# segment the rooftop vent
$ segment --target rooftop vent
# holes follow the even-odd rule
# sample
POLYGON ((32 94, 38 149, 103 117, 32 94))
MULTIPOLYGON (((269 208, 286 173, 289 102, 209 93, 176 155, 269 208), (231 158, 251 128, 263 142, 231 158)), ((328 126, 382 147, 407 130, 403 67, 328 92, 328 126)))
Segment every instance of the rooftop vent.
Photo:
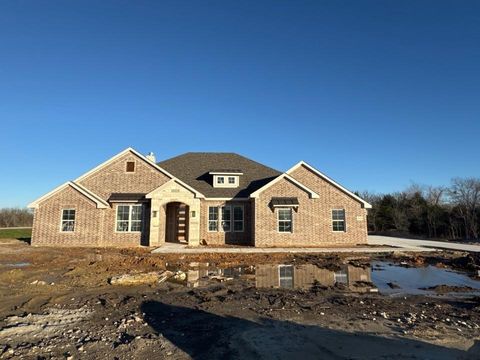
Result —
POLYGON ((147 156, 146 154, 146 158, 150 161, 154 163, 156 162, 156 158, 153 152, 149 152, 147 156))

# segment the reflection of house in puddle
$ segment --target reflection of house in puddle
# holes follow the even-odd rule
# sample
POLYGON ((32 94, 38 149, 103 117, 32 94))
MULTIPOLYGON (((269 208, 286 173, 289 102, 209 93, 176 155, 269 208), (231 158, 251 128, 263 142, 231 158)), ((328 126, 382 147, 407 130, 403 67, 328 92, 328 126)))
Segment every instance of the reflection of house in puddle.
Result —
POLYGON ((186 272, 187 278, 187 287, 196 287, 208 285, 211 280, 216 280, 220 282, 227 281, 245 276, 249 278, 249 274, 253 274, 255 267, 253 266, 248 266, 234 267, 223 269, 214 267, 207 263, 190 263, 190 269, 186 272))
POLYGON ((224 269, 218 268, 208 263, 190 263, 190 269, 186 271, 186 283, 188 287, 193 287, 206 286, 214 281, 222 282, 235 279, 254 280, 257 288, 275 288, 308 289, 317 284, 322 286, 329 287, 340 284, 353 291, 364 292, 376 291, 371 282, 371 271, 369 267, 363 268, 350 265, 344 265, 337 271, 320 268, 313 264, 295 265, 269 264, 261 264, 254 266, 241 266, 228 268, 224 269))
POLYGON ((303 289, 308 289, 317 284, 324 286, 329 287, 339 284, 342 284, 351 290, 361 292, 372 291, 376 291, 371 282, 371 272, 370 267, 363 268, 350 265, 343 265, 340 270, 336 271, 320 268, 313 264, 293 265, 265 264, 267 265, 257 265, 255 273, 256 277, 256 287, 263 288, 280 288, 303 289))

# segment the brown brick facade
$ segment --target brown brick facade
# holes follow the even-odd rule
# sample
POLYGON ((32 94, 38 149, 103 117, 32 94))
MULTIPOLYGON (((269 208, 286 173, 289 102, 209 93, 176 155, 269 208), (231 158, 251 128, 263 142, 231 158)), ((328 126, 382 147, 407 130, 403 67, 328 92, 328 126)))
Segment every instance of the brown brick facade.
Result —
POLYGON ((319 199, 311 199, 308 193, 287 179, 283 179, 262 192, 255 202, 255 246, 264 247, 277 247, 288 246, 294 247, 305 246, 309 247, 320 246, 346 246, 367 243, 366 210, 362 208, 361 204, 314 173, 302 166, 289 175, 319 194, 319 199), (280 233, 277 229, 277 210, 273 210, 269 205, 272 197, 297 197, 299 202, 298 209, 293 211, 293 233, 280 233), (344 209, 346 218, 346 232, 335 232, 332 228, 332 209, 344 209))
MULTIPOLYGON (((202 200, 201 203, 200 239, 205 241, 209 245, 237 244, 242 245, 253 245, 251 234, 251 225, 250 221, 251 217, 251 210, 250 201, 218 201, 202 200), (208 208, 211 206, 220 207, 225 205, 230 206, 242 206, 244 209, 244 232, 236 232, 232 231, 228 232, 219 231, 211 232, 208 231, 208 208)), ((233 209, 232 211, 232 219, 233 217, 233 209)), ((219 230, 220 228, 220 221, 219 223, 219 230)))
MULTIPOLYGON (((34 211, 34 223, 32 233, 32 245, 75 246, 118 246, 123 247, 144 245, 148 244, 148 235, 150 211, 148 203, 144 203, 143 211, 144 215, 143 232, 116 232, 116 211, 119 204, 113 203, 108 209, 98 209, 92 201, 71 187, 67 187, 41 202, 40 206, 34 211), (74 233, 60 232, 61 211, 65 208, 75 208, 77 216, 74 233)), ((170 179, 152 166, 132 153, 128 153, 82 179, 78 183, 107 201, 112 193, 147 193, 160 186, 170 179), (127 161, 135 161, 135 172, 129 174, 125 171, 127 161)))
POLYGON ((158 187, 170 180, 170 178, 160 172, 160 171, 133 154, 125 154, 110 164, 81 179, 78 183, 91 191, 105 200, 109 198, 112 193, 148 193, 158 187), (135 171, 132 173, 126 173, 126 162, 135 161, 135 171))
POLYGON ((181 197, 183 185, 178 184, 153 165, 131 151, 127 151, 100 168, 80 178, 77 183, 90 192, 107 201, 112 193, 149 193, 171 180, 171 188, 166 190, 155 198, 140 200, 143 205, 143 232, 116 232, 117 207, 122 203, 104 203, 97 199, 99 206, 86 195, 82 193, 83 189, 74 184, 66 186, 50 196, 35 203, 34 222, 32 236, 32 245, 39 246, 47 245, 56 246, 119 246, 160 245, 164 242, 159 240, 165 229, 165 216, 161 217, 168 202, 187 202, 191 205, 190 212, 197 213, 200 218, 194 222, 197 237, 195 241, 212 245, 236 244, 241 245, 253 245, 259 247, 283 247, 348 246, 367 243, 366 212, 361 203, 303 165, 295 168, 289 175, 308 188, 318 194, 319 198, 312 198, 310 192, 286 178, 280 180, 259 193, 258 197, 244 200, 207 200, 201 197, 195 197, 190 190, 183 191, 188 197, 188 201, 181 197), (232 232, 208 231, 208 206, 220 207, 225 205, 238 205, 244 208, 244 221, 243 232, 234 232, 232 222, 232 232), (300 205, 293 212, 293 233, 278 233, 277 210, 270 206, 272 197, 296 197, 300 205), (76 209, 75 232, 61 232, 61 219, 62 209, 76 209), (344 209, 346 216, 346 231, 334 232, 332 228, 332 209, 344 209), (125 170, 128 161, 135 161, 135 172, 130 173, 125 170), (149 222, 153 213, 157 213, 162 223, 149 222), (156 235, 155 242, 149 243, 151 234, 156 235), (155 233, 152 229, 160 229, 155 233))
POLYGON ((54 246, 101 246, 104 222, 102 219, 108 209, 97 209, 96 204, 92 201, 76 190, 69 186, 45 200, 41 205, 34 213, 34 220, 32 232, 32 245, 37 246, 49 245, 54 246), (76 209, 75 231, 71 232, 61 232, 61 223, 62 209, 76 209))

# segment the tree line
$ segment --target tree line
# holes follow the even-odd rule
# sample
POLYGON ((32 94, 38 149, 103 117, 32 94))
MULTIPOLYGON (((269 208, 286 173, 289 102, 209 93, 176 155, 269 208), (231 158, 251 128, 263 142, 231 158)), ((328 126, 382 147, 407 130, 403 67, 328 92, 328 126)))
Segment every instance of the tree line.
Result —
POLYGON ((30 210, 21 208, 4 208, 0 210, 0 228, 5 227, 28 227, 32 226, 33 222, 33 214, 30 210))
POLYGON ((403 191, 390 194, 376 194, 364 192, 359 195, 372 205, 368 212, 368 228, 370 232, 381 234, 389 233, 393 235, 412 235, 429 238, 460 239, 479 239, 480 209, 480 178, 453 178, 449 186, 425 186, 414 184, 403 191))

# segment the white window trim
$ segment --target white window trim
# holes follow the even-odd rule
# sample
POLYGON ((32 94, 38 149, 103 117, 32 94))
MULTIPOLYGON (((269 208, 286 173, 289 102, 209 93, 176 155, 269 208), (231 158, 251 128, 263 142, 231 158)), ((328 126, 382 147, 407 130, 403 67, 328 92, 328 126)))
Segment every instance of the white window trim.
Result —
POLYGON ((294 230, 294 215, 293 208, 291 207, 279 207, 277 208, 276 209, 277 222, 276 227, 277 233, 282 234, 293 234, 294 230), (279 225, 280 221, 288 221, 286 220, 280 220, 279 217, 280 210, 289 210, 291 214, 291 221, 290 219, 291 225, 291 230, 289 231, 280 231, 280 227, 279 225))
POLYGON ((227 233, 233 232, 236 233, 241 233, 245 232, 245 210, 243 205, 232 205, 231 204, 227 205, 209 206, 208 205, 207 222, 207 232, 212 233, 220 232, 227 233), (234 216, 234 208, 237 207, 242 208, 242 230, 234 230, 235 223, 234 216), (223 212, 222 207, 230 208, 230 230, 224 231, 222 226, 223 218, 223 212), (214 220, 210 220, 210 208, 217 208, 217 230, 210 230, 210 221, 216 221, 214 220))
POLYGON ((223 174, 215 174, 213 177, 213 186, 217 188, 235 188, 239 186, 239 175, 237 174, 225 174, 221 173, 223 174), (218 183, 218 178, 224 178, 223 183, 218 183), (234 183, 229 183, 229 178, 233 178, 235 179, 234 183))
POLYGON ((346 212, 344 208, 335 208, 337 209, 332 209, 331 214, 331 226, 332 232, 337 233, 343 233, 347 231, 346 224, 346 212), (344 213, 344 218, 343 220, 334 220, 333 217, 333 212, 335 211, 343 211, 344 213), (344 230, 334 230, 334 229, 333 225, 334 221, 338 221, 339 222, 343 221, 344 226, 344 230))
POLYGON ((217 206, 208 206, 207 217, 207 232, 212 233, 219 232, 219 222, 221 221, 219 207, 217 206), (217 220, 210 220, 210 208, 216 208, 217 210, 217 220), (216 230, 210 230, 210 222, 212 222, 214 221, 217 223, 216 230))
POLYGON ((294 265, 290 265, 282 264, 278 266, 278 286, 281 287, 281 279, 290 279, 290 277, 286 278, 288 277, 281 276, 281 268, 291 267, 292 269, 292 274, 291 278, 292 284, 292 288, 296 287, 294 285, 294 265))
POLYGON ((225 233, 232 232, 233 214, 231 205, 225 205, 217 207, 219 208, 218 213, 219 211, 220 224, 220 228, 219 226, 220 231, 225 233), (225 208, 229 208, 230 210, 230 221, 229 219, 230 225, 229 230, 224 230, 223 227, 223 216, 224 212, 223 209, 225 208))
MULTIPOLYGON (((115 233, 140 233, 143 231, 144 223, 144 209, 142 204, 134 203, 136 204, 121 203, 116 205, 115 222, 114 227, 115 233), (120 231, 117 229, 118 221, 119 223, 118 216, 118 210, 120 206, 125 206, 129 207, 128 229, 127 231, 120 231), (134 206, 138 206, 142 207, 142 217, 140 221, 141 225, 141 230, 137 231, 133 231, 131 230, 132 222, 132 210, 134 206)), ((121 220, 124 221, 126 220, 121 220)))
POLYGON ((62 208, 60 214, 60 232, 63 234, 74 234, 76 230, 77 212, 75 208, 62 208), (74 226, 73 231, 64 231, 63 228, 63 212, 67 210, 74 210, 75 212, 75 216, 73 222, 74 222, 74 226))

